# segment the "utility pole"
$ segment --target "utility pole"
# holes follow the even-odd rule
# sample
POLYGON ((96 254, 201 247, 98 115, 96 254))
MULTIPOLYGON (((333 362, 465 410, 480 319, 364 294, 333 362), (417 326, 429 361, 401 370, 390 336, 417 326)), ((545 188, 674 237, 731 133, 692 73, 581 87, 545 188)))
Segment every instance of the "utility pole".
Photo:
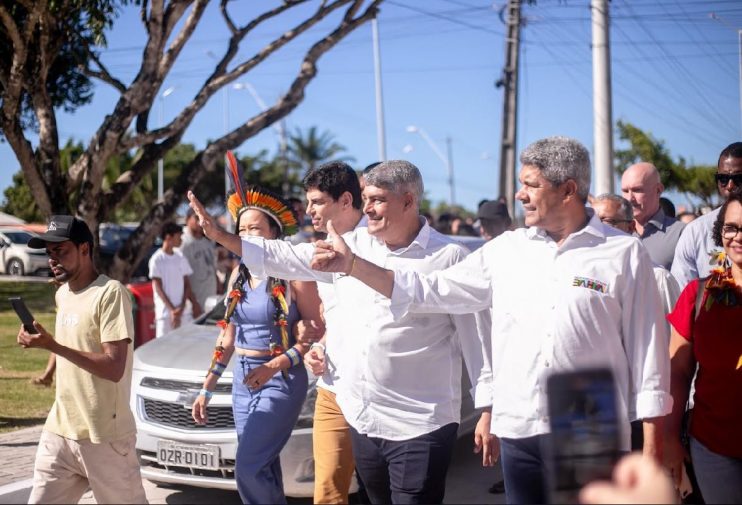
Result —
POLYGON ((379 36, 377 17, 374 17, 371 21, 373 46, 375 84, 376 114, 377 139, 378 147, 378 161, 386 161, 386 151, 385 128, 384 111, 382 87, 381 66, 381 58, 379 36))
POLYGON ((505 65, 501 79, 497 81, 496 86, 504 88, 503 110, 501 136, 500 169, 500 197, 505 197, 510 215, 514 217, 514 205, 517 131, 517 99, 519 66, 518 68, 521 21, 521 0, 509 0, 506 8, 508 17, 504 19, 501 11, 501 19, 507 24, 507 33, 505 55, 505 65))
POLYGON ((612 112, 610 52, 609 33, 609 13, 608 0, 591 0, 592 30, 593 88, 594 136, 594 161, 595 182, 594 187, 596 194, 613 193, 614 189, 613 173, 612 112))
POLYGON ((448 182, 450 193, 450 197, 451 207, 455 206, 456 202, 455 197, 454 170, 452 148, 452 141, 450 136, 446 137, 447 155, 447 162, 448 182))

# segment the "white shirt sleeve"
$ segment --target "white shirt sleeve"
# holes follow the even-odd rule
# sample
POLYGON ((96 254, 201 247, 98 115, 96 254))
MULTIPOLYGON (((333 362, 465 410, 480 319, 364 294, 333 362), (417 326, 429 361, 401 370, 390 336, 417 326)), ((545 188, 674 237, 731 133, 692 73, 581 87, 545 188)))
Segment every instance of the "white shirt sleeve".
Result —
POLYGON ((699 277, 699 273, 696 264, 696 259, 695 240, 700 240, 693 228, 686 228, 677 242, 674 256, 671 268, 671 273, 681 288, 687 285, 690 281, 699 277))
POLYGON ((314 245, 310 243, 302 243, 295 245, 282 240, 267 240, 261 237, 250 237, 242 237, 242 261, 256 277, 266 277, 270 276, 286 280, 307 281, 333 282, 333 274, 314 270, 309 266, 314 253, 314 245))
POLYGON ((622 298, 622 338, 630 369, 629 379, 631 387, 630 410, 635 412, 638 419, 664 416, 671 412, 673 400, 670 394, 670 367, 668 346, 669 338, 659 293, 652 269, 652 264, 646 249, 637 242, 631 251, 626 269, 627 280, 622 298))
POLYGON ((161 256, 156 252, 150 259, 148 263, 149 277, 152 278, 162 278, 162 274, 161 270, 160 265, 161 264, 159 260, 161 256))
POLYGON ((494 241, 491 241, 461 261, 443 270, 426 276, 410 270, 396 270, 391 301, 391 310, 395 315, 402 315, 407 312, 417 312, 463 314, 473 313, 490 308, 492 288, 490 274, 485 254, 494 241))
POLYGON ((491 406, 493 401, 493 391, 492 383, 493 379, 492 364, 492 314, 491 310, 485 310, 480 312, 475 315, 480 343, 481 348, 480 352, 482 356, 482 365, 476 383, 474 396, 475 408, 481 408, 491 406))
MULTIPOLYGON (((464 314, 451 316, 457 335, 472 389, 470 391, 471 397, 476 398, 478 381, 483 367, 482 340, 483 336, 479 334, 477 320, 478 314, 464 314)), ((490 339, 489 334, 485 338, 490 339)))

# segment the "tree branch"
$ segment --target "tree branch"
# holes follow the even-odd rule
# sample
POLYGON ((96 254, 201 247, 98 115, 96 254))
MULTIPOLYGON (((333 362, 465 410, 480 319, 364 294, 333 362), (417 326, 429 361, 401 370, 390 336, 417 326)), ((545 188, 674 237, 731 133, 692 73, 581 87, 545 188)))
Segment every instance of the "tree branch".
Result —
MULTIPOLYGON (((319 22, 331 13, 352 0, 337 0, 328 5, 320 7, 313 16, 288 31, 267 45, 259 52, 249 60, 245 61, 230 72, 222 75, 216 75, 225 68, 231 58, 228 53, 219 63, 215 72, 207 80, 191 103, 167 125, 144 134, 135 136, 128 140, 125 146, 128 149, 139 147, 171 135, 187 126, 215 92, 251 70, 275 52, 319 22)), ((283 5, 260 16, 244 27, 240 32, 240 37, 251 30, 260 22, 285 10, 290 7, 283 5)), ((306 0, 299 0, 290 3, 290 6, 294 6, 306 0)), ((230 52, 232 48, 236 54, 237 47, 230 42, 230 52)))
POLYGON ((90 59, 94 61, 98 67, 100 71, 95 71, 84 65, 80 65, 80 69, 84 74, 98 79, 110 85, 116 89, 122 94, 126 92, 127 88, 121 81, 113 77, 104 65, 100 59, 86 44, 85 50, 90 59))
POLYGON ((4 83, 3 84, 3 108, 4 121, 16 116, 20 107, 21 96, 23 88, 23 80, 24 68, 28 53, 27 47, 13 19, 7 11, 4 6, 0 5, 0 19, 8 34, 13 45, 13 55, 11 65, 4 83))
MULTIPOLYGON (((158 76, 162 81, 170 70, 185 44, 192 35, 199 22, 208 3, 208 0, 197 0, 193 8, 183 27, 171 44, 167 51, 160 60, 158 71, 158 76)), ((176 22, 185 10, 185 5, 182 10, 177 16, 176 22)), ((168 17, 176 17, 173 12, 169 12, 168 17)), ((166 33, 170 31, 166 29, 166 33)))
POLYGON ((237 34, 238 30, 227 11, 227 5, 229 0, 220 0, 220 12, 228 28, 233 36, 237 34))

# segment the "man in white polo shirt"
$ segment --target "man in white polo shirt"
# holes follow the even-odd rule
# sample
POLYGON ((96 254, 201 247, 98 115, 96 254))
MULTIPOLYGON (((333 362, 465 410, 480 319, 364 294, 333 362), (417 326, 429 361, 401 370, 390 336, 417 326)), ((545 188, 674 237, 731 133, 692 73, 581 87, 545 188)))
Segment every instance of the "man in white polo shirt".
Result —
MULTIPOLYGON (((337 402, 350 426, 356 466, 372 503, 442 503, 445 491, 445 480, 460 419, 461 393, 461 357, 463 353, 472 384, 476 384, 482 365, 481 343, 477 334, 475 318, 471 315, 437 314, 394 316, 387 300, 356 280, 346 276, 322 273, 311 269, 312 250, 292 246, 286 242, 248 238, 240 239, 217 228, 193 195, 189 194, 192 206, 199 216, 206 235, 233 251, 242 252, 242 261, 257 275, 273 275, 287 279, 307 279, 334 283, 338 304, 335 310, 343 333, 330 336, 348 339, 352 352, 343 382, 337 393, 337 402)), ((382 266, 403 266, 428 273, 450 266, 466 256, 468 251, 461 245, 433 230, 419 213, 419 204, 423 195, 423 182, 418 168, 406 161, 386 161, 366 174, 365 208, 368 224, 345 234, 360 253, 382 266)))
POLYGON ((384 296, 379 303, 386 302, 397 317, 428 316, 436 312, 465 313, 492 308, 492 394, 491 431, 499 438, 507 503, 545 503, 547 499, 544 486, 545 460, 541 447, 549 428, 546 401, 546 378, 553 373, 594 366, 609 366, 616 380, 617 400, 623 438, 622 449, 629 451, 629 416, 632 411, 644 421, 644 453, 661 459, 662 418, 671 411, 669 355, 666 348, 667 332, 649 255, 638 239, 602 224, 592 209, 585 208, 590 184, 589 152, 578 142, 564 137, 552 137, 532 143, 521 154, 520 189, 516 196, 524 205, 526 228, 503 233, 458 263, 442 271, 428 272, 412 270, 408 265, 387 265, 388 270, 379 267, 378 261, 361 259, 363 253, 332 232, 331 243, 318 242, 312 266, 321 270, 343 272, 345 281, 360 280, 384 296))

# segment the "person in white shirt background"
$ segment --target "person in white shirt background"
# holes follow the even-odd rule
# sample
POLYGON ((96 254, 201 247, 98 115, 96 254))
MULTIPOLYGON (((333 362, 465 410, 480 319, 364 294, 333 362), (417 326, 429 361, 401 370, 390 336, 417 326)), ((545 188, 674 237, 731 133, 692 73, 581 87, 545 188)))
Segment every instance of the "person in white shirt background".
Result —
POLYGON ((182 239, 180 251, 187 260, 193 272, 189 277, 190 286, 197 301, 199 310, 195 311, 196 307, 192 307, 192 316, 196 319, 200 314, 208 297, 217 294, 216 255, 214 243, 205 237, 196 217, 190 208, 186 215, 186 224, 182 239))
MULTIPOLYGON (((352 351, 346 347, 355 345, 353 339, 344 337, 342 331, 342 316, 336 312, 338 302, 333 285, 328 283, 317 283, 327 331, 321 342, 312 344, 310 351, 304 356, 305 362, 319 378, 313 428, 313 447, 315 474, 314 483, 314 504, 348 503, 348 495, 355 469, 349 427, 336 400, 336 392, 345 378, 343 367, 352 351)), ((340 161, 333 161, 319 166, 307 172, 303 181, 307 202, 306 214, 310 217, 315 231, 326 232, 326 224, 331 218, 342 234, 364 225, 359 178, 350 166, 340 161)))
MULTIPOLYGON (((722 250, 715 245, 712 236, 712 229, 719 212, 719 208, 696 219, 687 225, 676 246, 671 272, 678 282, 681 290, 692 280, 708 276, 715 263, 710 261, 711 254, 722 250)), ((722 202, 727 200, 731 192, 742 192, 742 142, 734 142, 723 149, 720 154, 715 177, 719 194, 722 202)))
POLYGON ((521 153, 520 189, 515 197, 524 205, 526 228, 506 232, 456 264, 442 271, 427 272, 389 263, 386 271, 374 260, 367 262, 348 235, 341 238, 328 226, 331 242, 317 242, 312 266, 320 270, 342 272, 346 283, 358 278, 390 300, 389 310, 400 317, 422 316, 441 311, 452 313, 465 313, 492 308, 492 388, 491 411, 482 415, 491 418, 491 432, 499 437, 507 503, 545 503, 545 460, 541 446, 549 430, 545 388, 546 379, 551 373, 595 366, 609 366, 615 378, 623 450, 629 451, 629 412, 644 420, 644 453, 662 460, 662 420, 671 410, 668 341, 657 284, 645 280, 653 278, 651 259, 638 239, 602 224, 592 209, 585 208, 590 184, 589 152, 577 141, 564 137, 551 137, 534 142, 521 153))
POLYGON ((189 277, 193 272, 187 260, 176 248, 180 246, 182 241, 182 226, 170 222, 163 225, 161 235, 163 242, 162 247, 155 252, 149 261, 149 275, 152 281, 155 308, 156 338, 160 337, 190 320, 191 314, 185 312, 186 301, 190 300, 193 307, 200 313, 201 309, 190 287, 189 277))
MULTIPOLYGON (((462 352, 472 384, 476 384, 482 365, 481 345, 474 315, 409 314, 397 318, 391 311, 389 301, 351 277, 318 272, 309 267, 314 248, 294 246, 285 242, 246 238, 241 242, 216 227, 194 195, 188 194, 207 236, 242 256, 242 261, 257 275, 275 275, 290 279, 333 282, 337 297, 338 337, 353 340, 352 353, 344 364, 343 386, 337 389, 337 402, 350 426, 357 469, 372 503, 442 503, 445 491, 445 480, 460 419, 462 352)), ((423 182, 418 168, 406 161, 386 161, 366 174, 364 211, 368 219, 367 227, 360 227, 345 234, 355 251, 381 265, 431 273, 456 263, 468 254, 464 247, 432 229, 418 212, 423 193, 423 182)))

